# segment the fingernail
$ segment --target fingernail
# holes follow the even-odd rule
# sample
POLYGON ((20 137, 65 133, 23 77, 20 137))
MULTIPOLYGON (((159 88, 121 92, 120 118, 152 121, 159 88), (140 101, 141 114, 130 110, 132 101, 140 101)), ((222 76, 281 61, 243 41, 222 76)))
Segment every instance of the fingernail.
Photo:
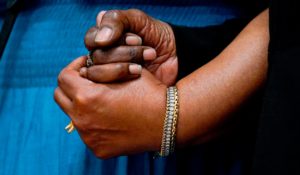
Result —
POLYGON ((143 56, 144 60, 149 61, 153 60, 157 57, 156 52, 156 50, 152 48, 147 48, 149 49, 145 49, 143 52, 143 56))
POLYGON ((101 11, 97 16, 96 23, 97 21, 97 26, 100 26, 101 22, 103 17, 106 12, 107 11, 101 11))
POLYGON ((104 27, 99 31, 98 31, 95 38, 95 42, 101 42, 109 40, 112 34, 112 29, 108 27, 104 27))
POLYGON ((142 39, 140 37, 134 36, 127 36, 125 40, 127 45, 137 46, 138 45, 142 45, 142 39))
POLYGON ((103 10, 99 13, 103 15, 105 12, 106 14, 106 10, 103 10))
POLYGON ((80 76, 85 77, 83 78, 87 78, 87 68, 86 67, 82 67, 79 72, 80 76))
POLYGON ((141 74, 142 70, 142 66, 140 65, 135 64, 131 64, 130 66, 129 64, 129 71, 130 73, 135 75, 140 74, 141 74))

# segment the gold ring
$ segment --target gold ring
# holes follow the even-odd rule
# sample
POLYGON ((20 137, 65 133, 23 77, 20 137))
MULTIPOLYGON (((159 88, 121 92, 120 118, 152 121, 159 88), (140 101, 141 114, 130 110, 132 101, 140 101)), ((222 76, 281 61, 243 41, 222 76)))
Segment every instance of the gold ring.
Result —
MULTIPOLYGON (((87 56, 86 65, 88 67, 90 67, 94 65, 93 60, 92 54, 93 54, 91 50, 87 56)), ((69 133, 73 132, 75 129, 74 124, 73 126, 72 120, 65 128, 65 130, 69 133)))
POLYGON ((65 130, 70 134, 73 130, 74 132, 75 128, 72 122, 72 120, 65 128, 65 130))

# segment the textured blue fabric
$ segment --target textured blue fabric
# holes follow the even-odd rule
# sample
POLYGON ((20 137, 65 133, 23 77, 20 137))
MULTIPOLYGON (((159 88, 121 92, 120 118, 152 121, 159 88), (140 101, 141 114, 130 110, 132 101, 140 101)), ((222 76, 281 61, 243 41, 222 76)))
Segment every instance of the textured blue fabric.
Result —
POLYGON ((87 4, 95 6, 96 5, 101 5, 105 4, 110 5, 130 5, 134 6, 139 5, 162 6, 178 6, 182 7, 195 6, 221 6, 227 8, 230 6, 235 7, 241 7, 241 5, 249 3, 249 2, 254 3, 258 2, 260 0, 245 0, 241 3, 237 1, 233 0, 209 0, 211 1, 205 0, 183 0, 185 1, 179 0, 20 0, 26 2, 25 5, 32 6, 32 4, 44 5, 55 4, 55 5, 60 4, 87 4))
MULTIPOLYGON (((175 160, 174 156, 166 160, 161 158, 155 160, 147 153, 137 155, 120 157, 104 161, 96 158, 84 145, 76 132, 70 135, 65 132, 63 128, 69 121, 68 117, 60 110, 53 100, 53 92, 56 85, 56 79, 59 71, 75 58, 87 53, 83 43, 83 37, 88 28, 93 25, 96 15, 100 10, 115 9, 137 8, 142 9, 153 16, 178 25, 195 26, 203 26, 221 24, 224 20, 237 17, 241 13, 236 11, 231 7, 225 7, 221 5, 195 3, 197 1, 188 1, 186 6, 179 0, 173 6, 171 1, 123 1, 119 0, 113 4, 106 1, 62 0, 45 0, 43 1, 27 1, 25 9, 21 11, 17 19, 0 63, 0 175, 21 175, 28 174, 32 175, 43 174, 47 175, 62 174, 82 175, 97 174, 146 174, 175 174, 175 160)), ((226 167, 226 174, 235 174, 239 172, 239 166, 226 167)), ((201 172, 201 165, 199 163, 197 172, 201 172)), ((223 169, 219 167, 220 174, 224 173, 223 169)), ((201 151, 198 155, 201 159, 201 151)))

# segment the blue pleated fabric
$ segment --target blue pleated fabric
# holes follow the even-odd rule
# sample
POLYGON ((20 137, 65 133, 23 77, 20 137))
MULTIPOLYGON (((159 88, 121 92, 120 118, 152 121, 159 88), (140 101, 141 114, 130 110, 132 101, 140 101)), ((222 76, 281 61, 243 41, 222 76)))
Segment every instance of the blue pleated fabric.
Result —
MULTIPOLYGON (((63 128, 68 124, 69 119, 54 102, 53 95, 57 76, 62 68, 75 58, 87 53, 83 43, 85 33, 95 22, 95 17, 100 10, 117 9, 138 8, 143 10, 155 17, 174 24, 189 26, 200 26, 217 25, 228 19, 237 17, 240 13, 230 6, 226 6, 219 1, 214 0, 215 4, 195 1, 165 1, 119 0, 112 3, 107 1, 69 0, 34 0, 26 2, 26 6, 22 9, 17 18, 12 32, 0 62, 0 175, 53 175, 57 174, 88 175, 101 174, 105 175, 142 174, 154 174, 158 175, 167 174, 175 174, 175 156, 165 159, 161 158, 154 160, 149 153, 120 157, 104 161, 96 158, 83 143, 77 133, 67 134, 63 128)), ((231 167, 226 169, 227 174, 235 174, 239 172, 238 162, 231 167)), ((200 150, 195 167, 201 172, 201 154, 200 150)), ((221 167, 219 174, 224 174, 221 167)))

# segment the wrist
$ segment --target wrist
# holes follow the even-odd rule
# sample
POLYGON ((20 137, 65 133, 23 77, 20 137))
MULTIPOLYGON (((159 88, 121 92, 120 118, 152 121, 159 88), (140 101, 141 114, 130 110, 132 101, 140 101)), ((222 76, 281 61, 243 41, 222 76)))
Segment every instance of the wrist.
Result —
POLYGON ((177 132, 176 143, 177 147, 182 147, 186 145, 190 142, 192 137, 190 132, 189 129, 191 125, 191 123, 193 123, 196 121, 192 121, 191 118, 187 117, 190 115, 187 113, 192 112, 192 109, 196 107, 192 105, 194 104, 189 104, 189 98, 193 98, 192 95, 192 94, 187 93, 188 91, 189 86, 186 86, 185 81, 186 80, 182 79, 176 85, 178 89, 178 93, 179 99, 178 104, 179 102, 179 108, 177 126, 177 132))
POLYGON ((167 86, 163 84, 160 84, 151 94, 150 98, 152 102, 150 103, 153 105, 148 105, 146 110, 144 111, 152 111, 151 114, 149 112, 148 118, 151 119, 147 122, 147 126, 152 126, 148 128, 149 133, 149 137, 145 137, 147 145, 145 146, 149 146, 149 151, 159 151, 161 147, 161 143, 163 130, 165 114, 166 110, 166 92, 167 86))

